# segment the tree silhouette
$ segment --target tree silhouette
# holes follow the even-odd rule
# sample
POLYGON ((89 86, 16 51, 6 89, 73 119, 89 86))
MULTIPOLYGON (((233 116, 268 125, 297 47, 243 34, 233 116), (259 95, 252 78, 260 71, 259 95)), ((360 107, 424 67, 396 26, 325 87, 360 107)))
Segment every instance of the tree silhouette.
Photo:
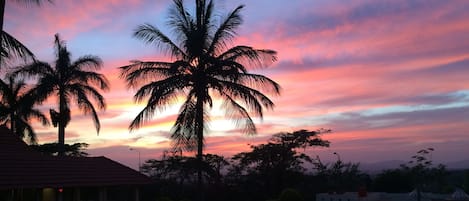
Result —
POLYGON ((401 164, 401 169, 407 172, 409 176, 416 191, 416 200, 421 201, 422 199, 422 190, 429 190, 432 183, 440 184, 444 184, 444 176, 446 173, 446 168, 443 164, 439 164, 435 167, 432 160, 432 153, 435 149, 430 147, 430 148, 418 150, 416 154, 412 156, 412 160, 411 160, 406 164, 401 164))
MULTIPOLYGON (((3 30, 4 18, 6 0, 0 0, 0 33, 1 35, 0 40, 1 48, 0 65, 4 64, 6 59, 11 59, 12 57, 29 59, 30 58, 35 58, 31 51, 22 44, 12 36, 3 30)), ((33 4, 40 5, 43 0, 13 0, 19 2, 26 4, 33 4)), ((52 2, 51 0, 47 1, 52 2)))
POLYGON ((23 67, 14 73, 31 77, 38 77, 39 81, 34 91, 40 102, 44 101, 49 97, 55 95, 58 99, 59 111, 51 110, 51 119, 54 125, 58 127, 59 155, 63 155, 64 149, 65 128, 68 124, 71 118, 70 111, 70 105, 73 100, 80 110, 85 114, 91 115, 98 134, 100 129, 100 122, 95 107, 90 99, 93 99, 99 109, 105 109, 106 106, 104 98, 97 89, 105 90, 109 90, 108 82, 104 75, 94 72, 102 67, 102 62, 100 58, 95 56, 89 55, 78 58, 76 61, 72 62, 70 53, 67 49, 64 41, 61 40, 58 34, 56 34, 54 43, 55 45, 56 59, 54 67, 47 63, 38 61, 23 67))
POLYGON ((288 178, 291 173, 303 172, 305 170, 302 164, 306 162, 311 164, 312 160, 307 154, 300 151, 310 147, 317 146, 324 147, 328 147, 330 143, 328 141, 320 139, 320 134, 330 132, 330 130, 320 130, 316 131, 301 130, 291 133, 280 133, 273 136, 268 143, 251 146, 251 152, 242 152, 233 156, 234 167, 231 170, 231 175, 238 177, 242 175, 259 175, 266 188, 270 188, 271 192, 279 192, 284 186, 284 180, 288 178))
POLYGON ((32 127, 29 123, 31 119, 36 119, 40 121, 43 125, 48 125, 49 122, 46 116, 39 110, 34 108, 34 106, 37 102, 37 100, 31 89, 27 89, 27 86, 23 80, 15 80, 14 76, 9 76, 8 83, 0 79, 0 93, 1 97, 0 104, 0 121, 4 124, 9 124, 11 131, 17 135, 22 138, 26 137, 32 144, 36 143, 36 134, 32 127))
MULTIPOLYGON (((131 123, 129 127, 131 130, 139 128, 147 121, 151 119, 157 110, 161 110, 177 101, 178 97, 184 97, 185 100, 180 108, 179 114, 171 131, 174 146, 190 151, 197 150, 197 158, 200 165, 202 160, 204 141, 204 132, 207 128, 205 123, 209 120, 208 112, 213 106, 213 96, 223 99, 223 108, 229 118, 235 121, 237 126, 241 127, 244 133, 251 134, 256 133, 256 128, 250 115, 263 116, 263 110, 273 108, 274 104, 264 93, 279 94, 280 86, 272 80, 262 75, 249 73, 247 67, 265 67, 276 60, 276 52, 272 50, 263 50, 245 46, 236 46, 229 48, 229 44, 236 34, 236 30, 242 23, 240 12, 244 6, 239 6, 217 22, 215 18, 213 1, 196 0, 196 15, 194 16, 186 8, 182 0, 174 0, 174 4, 170 11, 168 23, 175 35, 175 41, 150 24, 145 24, 138 26, 134 33, 135 37, 147 43, 156 45, 176 60, 170 62, 156 61, 133 61, 130 65, 121 67, 121 77, 125 78, 129 87, 138 89, 134 97, 135 101, 140 102, 147 98, 147 104, 131 123)), ((198 178, 202 183, 202 174, 199 169, 198 178)))
MULTIPOLYGON (((89 155, 86 151, 86 148, 90 145, 86 143, 75 143, 71 145, 69 144, 65 144, 64 155, 68 156, 79 157, 85 157, 89 155)), ((30 145, 31 148, 43 154, 44 155, 54 155, 58 154, 58 143, 48 143, 39 145, 38 144, 30 145)))

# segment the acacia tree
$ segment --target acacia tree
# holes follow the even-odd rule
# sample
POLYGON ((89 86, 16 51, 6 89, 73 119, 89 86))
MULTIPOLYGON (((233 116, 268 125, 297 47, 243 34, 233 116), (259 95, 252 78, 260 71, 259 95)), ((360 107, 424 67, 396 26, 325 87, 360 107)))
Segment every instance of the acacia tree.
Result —
POLYGON ((58 137, 59 151, 58 155, 63 155, 64 151, 65 129, 71 119, 70 108, 73 100, 79 108, 84 114, 88 114, 92 117, 97 133, 99 133, 100 127, 100 123, 98 115, 92 100, 94 101, 98 108, 104 110, 106 106, 105 101, 99 90, 109 90, 108 82, 104 75, 94 72, 102 67, 102 62, 100 58, 95 56, 90 55, 82 56, 72 63, 70 52, 68 51, 64 41, 56 33, 54 42, 56 55, 55 65, 53 66, 45 62, 38 61, 21 68, 13 73, 32 77, 39 77, 38 83, 34 90, 35 94, 39 101, 44 101, 51 96, 57 96, 59 111, 52 109, 50 111, 52 123, 58 127, 58 137))
MULTIPOLYGON (((135 37, 147 43, 155 45, 170 55, 173 61, 135 61, 130 65, 121 67, 121 77, 125 78, 128 86, 137 90, 134 98, 137 103, 147 99, 147 104, 131 123, 129 127, 130 130, 139 128, 147 121, 151 120, 156 111, 160 110, 176 102, 179 96, 184 98, 179 114, 171 131, 174 146, 190 151, 197 150, 197 158, 201 167, 204 143, 204 132, 207 128, 206 123, 209 118, 208 114, 213 105, 213 97, 221 98, 227 117, 235 121, 237 126, 241 127, 244 133, 251 134, 256 133, 256 127, 250 115, 255 115, 262 118, 264 109, 273 109, 274 103, 263 93, 279 94, 280 87, 277 83, 265 76, 248 72, 248 67, 265 67, 276 60, 276 52, 272 50, 257 49, 247 46, 239 46, 229 47, 229 43, 234 38, 237 28, 243 23, 240 13, 244 6, 239 6, 222 18, 218 19, 214 12, 214 1, 196 0, 196 11, 194 16, 185 6, 182 0, 174 0, 174 4, 169 13, 168 23, 174 34, 174 40, 149 23, 138 26, 134 33, 135 37)), ((202 183, 202 174, 199 167, 198 182, 202 183)))
POLYGON ((401 169, 408 174, 411 179, 412 184, 416 191, 416 197, 418 201, 422 200, 422 190, 436 190, 431 188, 433 184, 437 186, 445 184, 444 177, 447 173, 446 168, 443 164, 439 164, 436 166, 433 165, 433 162, 431 157, 434 150, 434 148, 428 148, 426 149, 422 149, 417 152, 407 164, 401 164, 401 169))
POLYGON ((321 140, 320 135, 331 131, 329 130, 318 130, 316 131, 300 130, 290 133, 282 133, 276 134, 270 139, 268 143, 251 146, 251 152, 242 152, 233 156, 233 166, 230 173, 233 177, 252 176, 259 175, 262 182, 268 182, 264 184, 267 188, 271 188, 271 192, 279 192, 283 187, 285 178, 287 178, 289 173, 301 173, 306 169, 301 165, 304 163, 312 163, 313 161, 308 155, 303 152, 306 148, 318 146, 321 147, 328 147, 330 142, 326 140, 321 140))

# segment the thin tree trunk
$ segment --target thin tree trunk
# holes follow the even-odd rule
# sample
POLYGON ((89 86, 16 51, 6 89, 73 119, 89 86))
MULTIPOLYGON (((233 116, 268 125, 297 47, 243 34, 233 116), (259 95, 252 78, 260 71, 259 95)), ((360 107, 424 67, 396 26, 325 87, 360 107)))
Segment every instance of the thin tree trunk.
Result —
POLYGON ((203 102, 202 98, 200 96, 197 96, 196 109, 196 118, 197 150, 197 163, 198 165, 197 170, 198 182, 197 180, 199 191, 199 201, 203 201, 204 199, 202 171, 202 166, 203 160, 202 162, 203 150, 203 138, 204 122, 203 117, 204 113, 203 102))
POLYGON ((63 91, 59 89, 59 111, 58 130, 58 156, 63 156, 65 151, 65 145, 64 141, 65 135, 65 109, 66 111, 65 106, 64 93, 63 91))
MULTIPOLYGON (((4 15, 5 7, 6 0, 0 0, 0 18, 1 16, 0 23, 0 34, 3 34, 4 15)), ((0 55, 0 65, 2 65, 3 59, 0 55)), ((3 47, 0 47, 1 48, 3 49, 3 47)), ((0 38, 2 38, 1 35, 0 38)), ((1 66, 0 68, 1 70, 1 66)))
MULTIPOLYGON (((10 130, 15 134, 18 136, 20 136, 19 132, 17 132, 16 123, 16 116, 15 112, 16 108, 16 102, 14 99, 17 97, 13 97, 14 93, 12 93, 12 96, 10 101, 9 99, 11 105, 10 106, 11 109, 10 114, 10 130)), ((15 91, 14 85, 14 81, 12 77, 10 77, 9 80, 9 88, 13 91, 11 92, 15 91)))

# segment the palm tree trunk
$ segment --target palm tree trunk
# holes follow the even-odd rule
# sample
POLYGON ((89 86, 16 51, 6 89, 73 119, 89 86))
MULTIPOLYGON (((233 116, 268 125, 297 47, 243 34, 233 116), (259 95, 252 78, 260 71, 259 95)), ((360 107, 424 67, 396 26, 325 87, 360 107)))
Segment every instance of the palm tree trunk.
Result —
POLYGON ((1 30, 3 33, 3 25, 4 15, 6 0, 0 0, 0 25, 1 30))
POLYGON ((65 133, 65 99, 64 101, 65 97, 64 93, 60 88, 59 91, 59 111, 58 130, 58 156, 63 156, 65 151, 64 143, 65 133))
MULTIPOLYGON (((15 100, 13 100, 17 97, 10 97, 11 100, 9 100, 11 109, 10 114, 10 130, 15 134, 18 136, 20 136, 19 133, 16 128, 16 115, 15 113, 16 107, 12 105, 16 105, 15 100)), ((14 91, 15 90, 14 85, 14 80, 11 76, 9 79, 9 86, 12 91, 14 91)))
POLYGON ((198 167, 197 168, 197 176, 198 182, 197 180, 199 191, 199 201, 203 201, 204 199, 203 185, 202 170, 202 166, 203 160, 202 162, 203 150, 203 138, 204 122, 203 118, 204 114, 203 101, 200 95, 198 97, 197 95, 196 110, 196 119, 197 151, 197 157, 196 155, 198 167))
MULTIPOLYGON (((0 34, 3 34, 3 26, 5 6, 6 0, 0 0, 0 18, 1 16, 0 23, 0 34)), ((0 65, 2 65, 2 59, 3 59, 0 55, 0 65)), ((2 46, 1 48, 3 48, 2 46)), ((1 66, 0 68, 1 70, 1 66)))

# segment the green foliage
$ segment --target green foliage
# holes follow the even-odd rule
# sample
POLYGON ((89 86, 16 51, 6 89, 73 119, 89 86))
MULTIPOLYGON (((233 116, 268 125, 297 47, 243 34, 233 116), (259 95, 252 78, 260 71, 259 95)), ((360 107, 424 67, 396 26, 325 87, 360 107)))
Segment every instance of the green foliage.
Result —
POLYGON ((284 189, 280 195, 278 201, 302 201, 304 200, 302 196, 297 190, 289 188, 285 189, 284 189))

